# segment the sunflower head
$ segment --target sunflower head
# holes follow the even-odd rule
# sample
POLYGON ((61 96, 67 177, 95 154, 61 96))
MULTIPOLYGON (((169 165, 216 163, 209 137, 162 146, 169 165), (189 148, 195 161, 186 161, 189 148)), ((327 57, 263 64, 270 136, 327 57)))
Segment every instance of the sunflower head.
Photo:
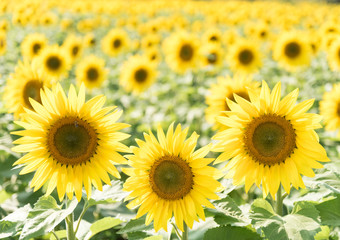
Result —
POLYGON ((132 147, 133 155, 128 156, 130 168, 124 169, 124 172, 130 176, 124 184, 124 190, 128 191, 132 191, 126 199, 135 199, 126 206, 132 208, 140 205, 137 215, 137 219, 147 213, 146 222, 147 226, 154 219, 154 227, 157 232, 161 228, 167 229, 167 221, 174 216, 177 225, 183 232, 183 220, 191 229, 194 221, 198 221, 198 217, 205 220, 204 212, 202 206, 214 207, 206 198, 218 199, 218 196, 214 193, 221 190, 221 184, 216 180, 221 177, 221 173, 216 169, 207 165, 214 159, 205 157, 208 153, 212 145, 208 145, 200 149, 195 151, 198 136, 195 132, 186 140, 188 129, 182 129, 180 124, 175 129, 172 123, 165 135, 160 126, 157 130, 157 139, 150 130, 149 134, 144 133, 145 141, 137 139, 138 147, 132 147))
POLYGON ((20 144, 14 147, 13 152, 29 152, 13 164, 15 165, 22 164, 24 167, 20 174, 36 171, 30 185, 35 191, 47 183, 46 195, 49 195, 56 187, 60 201, 64 198, 65 192, 71 200, 75 192, 77 200, 81 201, 83 185, 89 199, 91 195, 92 185, 102 191, 102 181, 110 185, 110 178, 108 173, 119 179, 120 175, 114 164, 123 164, 127 161, 117 152, 130 152, 128 148, 120 142, 130 136, 118 131, 129 125, 115 122, 122 113, 116 110, 112 111, 115 107, 102 108, 106 97, 97 96, 85 103, 85 88, 82 84, 78 95, 72 84, 67 97, 59 83, 50 90, 46 88, 41 93, 41 103, 30 99, 33 110, 25 109, 24 122, 17 122, 25 130, 13 132, 13 134, 23 136, 13 143, 20 144))
POLYGON ((103 52, 110 56, 115 56, 127 49, 129 45, 130 40, 127 34, 124 30, 120 29, 112 29, 102 40, 102 48, 103 52))
POLYGON ((0 31, 0 55, 3 55, 6 51, 7 44, 6 37, 6 33, 2 31, 0 31))
POLYGON ((313 103, 313 99, 305 101, 295 105, 298 95, 298 90, 296 89, 281 100, 281 86, 279 82, 271 92, 267 84, 263 80, 260 94, 248 89, 248 93, 250 97, 250 102, 238 96, 235 96, 235 102, 227 100, 229 107, 231 111, 226 113, 227 116, 216 117, 220 124, 226 125, 225 130, 216 134, 213 138, 219 141, 215 146, 213 150, 223 153, 216 159, 215 163, 221 162, 229 160, 225 168, 228 172, 227 177, 232 177, 235 184, 240 184, 244 182, 246 191, 255 183, 258 186, 262 185, 263 192, 265 197, 269 193, 274 197, 281 183, 288 194, 292 184, 295 188, 304 187, 301 175, 305 175, 311 177, 315 175, 312 168, 321 168, 324 166, 318 162, 329 161, 325 150, 318 141, 318 138, 314 129, 322 127, 319 123, 320 119, 319 115, 310 113, 306 113, 313 103))
POLYGON ((219 67, 222 65, 223 61, 223 52, 221 46, 218 44, 207 44, 203 46, 201 50, 202 60, 203 66, 208 66, 219 67))
POLYGON ((22 52, 23 56, 29 58, 27 59, 32 59, 40 54, 41 52, 47 44, 47 40, 48 41, 45 35, 43 34, 38 33, 34 33, 26 36, 21 45, 22 52))
MULTIPOLYGON (((329 92, 324 93, 323 99, 320 103, 320 113, 323 117, 326 125, 326 130, 331 131, 339 130, 340 128, 340 84, 336 84, 332 87, 334 88, 329 92)), ((340 130, 337 135, 340 136, 340 130)))
POLYGON ((78 37, 77 37, 74 35, 69 35, 64 42, 62 46, 63 49, 68 53, 69 59, 71 59, 73 61, 77 60, 82 54, 83 50, 83 42, 82 38, 78 37))

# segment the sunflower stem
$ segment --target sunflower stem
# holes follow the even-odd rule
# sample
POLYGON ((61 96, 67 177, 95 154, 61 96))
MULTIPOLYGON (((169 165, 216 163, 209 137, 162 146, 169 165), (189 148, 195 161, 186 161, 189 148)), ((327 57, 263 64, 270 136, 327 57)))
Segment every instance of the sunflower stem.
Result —
POLYGON ((281 185, 280 185, 276 194, 276 199, 275 210, 278 215, 282 216, 283 214, 283 201, 284 197, 282 195, 281 188, 282 190, 281 185))
POLYGON ((89 208, 88 203, 85 199, 85 203, 81 213, 77 221, 77 225, 75 231, 74 230, 75 234, 76 234, 79 228, 80 224, 81 221, 84 215, 88 209, 89 208))
POLYGON ((182 240, 188 240, 188 228, 185 222, 184 223, 184 227, 183 225, 184 231, 182 233, 182 240))
MULTIPOLYGON (((67 233, 67 240, 76 240, 75 234, 73 226, 74 222, 74 214, 73 212, 67 216, 65 220, 67 233)), ((68 205, 68 200, 66 196, 66 209, 68 205)))
POLYGON ((182 237, 176 225, 177 224, 171 223, 173 227, 173 229, 174 229, 176 234, 180 240, 182 239, 182 237))

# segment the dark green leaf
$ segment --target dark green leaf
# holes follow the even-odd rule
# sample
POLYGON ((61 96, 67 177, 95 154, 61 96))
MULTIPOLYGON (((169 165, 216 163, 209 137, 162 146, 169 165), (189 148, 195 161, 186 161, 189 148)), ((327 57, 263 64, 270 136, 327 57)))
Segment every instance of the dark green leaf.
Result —
POLYGON ((335 226, 340 226, 340 195, 337 195, 337 197, 333 199, 327 200, 323 202, 316 205, 315 207, 319 210, 322 224, 326 225, 335 226))
POLYGON ((119 234, 127 233, 131 232, 135 232, 140 231, 149 230, 153 229, 153 225, 151 224, 150 223, 147 227, 145 224, 145 217, 141 217, 143 218, 134 219, 130 220, 123 228, 118 231, 119 234))
POLYGON ((129 240, 140 240, 144 239, 148 237, 150 237, 150 235, 145 232, 139 231, 137 232, 131 232, 127 233, 128 237, 129 240))
POLYGON ((98 233, 114 227, 118 225, 123 222, 122 220, 111 217, 105 217, 95 222, 91 225, 90 230, 86 235, 84 239, 89 239, 93 236, 98 233))
POLYGON ((230 240, 228 239, 237 240, 255 240, 259 239, 260 240, 261 238, 258 234, 250 229, 245 227, 227 226, 221 226, 216 228, 210 229, 206 232, 204 236, 204 240, 230 240))

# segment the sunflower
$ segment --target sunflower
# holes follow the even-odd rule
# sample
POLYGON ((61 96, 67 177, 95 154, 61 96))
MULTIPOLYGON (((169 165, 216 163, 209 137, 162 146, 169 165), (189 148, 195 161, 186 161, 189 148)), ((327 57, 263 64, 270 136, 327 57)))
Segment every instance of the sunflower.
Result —
POLYGON ((205 44, 201 49, 203 66, 208 66, 219 67, 222 65, 223 61, 223 51, 220 45, 218 44, 208 43, 210 44, 205 44))
POLYGON ((68 70, 70 66, 70 60, 68 56, 68 55, 63 48, 56 46, 58 45, 55 45, 51 46, 46 46, 41 53, 39 57, 39 61, 44 72, 45 72, 52 77, 56 79, 60 78, 62 75, 66 75, 68 70))
POLYGON ((140 93, 147 89, 155 80, 157 73, 155 68, 155 64, 145 56, 136 55, 129 58, 124 64, 121 70, 120 79, 120 85, 123 86, 126 91, 137 93, 140 93))
POLYGON ((256 72, 262 65, 261 56, 259 51, 254 42, 247 40, 242 39, 238 39, 230 48, 227 54, 228 63, 229 63, 231 69, 235 72, 248 74, 256 72))
POLYGON ((96 45, 97 41, 93 33, 88 33, 84 38, 84 45, 87 47, 94 47, 96 45))
POLYGON ((6 51, 7 44, 6 37, 6 33, 2 31, 0 31, 0 56, 4 54, 6 51))
POLYGON ((151 34, 149 34, 142 38, 141 41, 141 48, 146 49, 150 48, 155 47, 160 43, 161 39, 159 35, 155 33, 151 34))
POLYGON ((150 61, 155 63, 158 64, 161 62, 162 58, 161 54, 158 48, 154 47, 146 49, 145 55, 149 58, 150 61))
POLYGON ((187 33, 183 32, 179 32, 172 35, 165 40, 163 47, 166 57, 166 61, 171 69, 178 73, 185 73, 187 70, 196 68, 199 62, 199 40, 194 35, 187 33))
POLYGON ((120 29, 112 29, 102 40, 101 45, 102 43, 102 48, 103 52, 112 57, 117 55, 124 51, 129 45, 129 38, 127 34, 124 30, 120 29))
POLYGON ((29 58, 27 59, 32 59, 40 54, 42 49, 46 46, 48 41, 45 35, 40 33, 33 33, 26 36, 21 45, 22 53, 23 56, 29 58))
POLYGON ((205 111, 206 120, 210 123, 214 124, 214 129, 221 129, 225 126, 216 122, 216 116, 225 116, 224 111, 231 111, 226 102, 226 98, 227 98, 235 102, 234 95, 235 94, 247 100, 250 100, 247 89, 250 88, 255 92, 259 92, 259 88, 260 84, 258 82, 254 81, 249 77, 245 77, 244 75, 237 75, 232 78, 228 76, 226 77, 219 77, 216 84, 212 84, 209 90, 210 94, 206 96, 206 103, 208 107, 205 111))
POLYGON ((76 78, 79 85, 83 82, 87 88, 91 89, 93 88, 100 87, 105 79, 106 79, 107 71, 105 68, 105 62, 104 60, 93 55, 90 55, 83 59, 78 65, 76 69, 76 78))
POLYGON ((3 19, 4 20, 0 20, 0 31, 5 31, 6 32, 9 28, 9 24, 7 20, 3 19))
POLYGON ((211 146, 210 144, 200 149, 194 151, 197 143, 198 136, 195 132, 186 140, 188 128, 182 130, 181 125, 177 125, 175 132, 173 124, 171 124, 165 136, 161 126, 157 130, 157 139, 150 130, 149 134, 144 133, 145 141, 137 139, 137 143, 139 147, 130 147, 134 155, 128 155, 129 165, 133 168, 128 168, 123 170, 129 177, 122 188, 126 191, 132 191, 126 200, 135 199, 126 206, 129 208, 139 207, 136 218, 140 217, 147 213, 145 224, 148 225, 154 219, 154 228, 157 232, 161 227, 167 231, 167 222, 174 215, 176 224, 181 231, 183 231, 183 220, 191 229, 194 221, 198 221, 198 217, 205 220, 205 217, 202 205, 212 208, 215 208, 206 198, 219 199, 215 192, 221 190, 221 185, 217 180, 222 174, 216 169, 207 165, 215 159, 211 158, 204 158, 210 150, 211 146))
POLYGON ((19 119, 20 115, 25 112, 24 108, 34 110, 29 100, 30 97, 41 104, 40 90, 46 87, 50 87, 50 83, 51 79, 42 71, 41 72, 40 67, 36 61, 31 62, 27 61, 21 62, 19 61, 14 73, 10 75, 10 77, 7 82, 4 93, 4 100, 8 109, 10 113, 14 113, 15 119, 19 119))
POLYGON ((36 112, 27 109, 24 118, 28 121, 16 123, 26 129, 12 133, 23 137, 13 142, 19 146, 12 147, 14 152, 29 152, 16 161, 14 165, 21 164, 25 166, 19 174, 25 174, 36 171, 30 185, 36 191, 48 181, 46 193, 48 196, 56 187, 60 201, 64 198, 66 192, 68 198, 72 200, 74 191, 79 202, 82 196, 82 188, 84 184, 88 200, 91 196, 92 186, 102 191, 102 182, 110 184, 109 173, 118 179, 120 175, 114 164, 120 164, 128 162, 118 152, 128 152, 129 148, 122 144, 121 140, 125 139, 130 135, 117 131, 129 125, 122 123, 115 123, 122 113, 116 110, 109 112, 116 107, 108 107, 102 108, 105 102, 105 96, 97 96, 85 103, 85 86, 81 86, 78 95, 72 84, 67 97, 60 85, 58 84, 51 90, 45 88, 41 93, 41 104, 34 100, 30 100, 32 107, 36 112))
MULTIPOLYGON (((326 126, 326 130, 330 131, 334 131, 335 130, 340 129, 340 83, 339 83, 335 85, 334 84, 332 91, 328 92, 325 93, 321 102, 320 103, 320 113, 324 118, 324 119, 326 126)), ((338 135, 340 138, 340 132, 339 130, 338 135)))
POLYGON ((62 46, 63 50, 64 48, 66 53, 67 52, 69 56, 69 59, 73 62, 79 58, 82 54, 83 50, 83 42, 82 38, 78 37, 74 35, 69 35, 64 42, 62 46))
POLYGON ((286 32, 279 36, 275 44, 273 52, 273 58, 288 71, 296 71, 299 67, 308 65, 310 62, 312 51, 307 39, 306 39, 304 34, 295 32, 286 32))
POLYGON ((202 37, 203 37, 203 41, 218 44, 220 44, 222 40, 222 35, 221 31, 217 28, 208 28, 210 29, 205 32, 204 33, 202 37))
POLYGON ((287 193, 290 192, 291 184, 296 188, 305 187, 301 177, 302 174, 312 178, 315 175, 312 168, 321 168, 324 166, 317 161, 324 162, 329 161, 325 150, 318 141, 318 137, 314 129, 322 127, 319 123, 321 117, 317 114, 305 112, 312 106, 314 99, 307 100, 295 105, 298 95, 298 89, 295 90, 281 100, 281 82, 278 83, 271 92, 266 82, 263 80, 260 95, 249 88, 248 92, 250 101, 244 99, 235 95, 236 103, 229 100, 226 100, 231 111, 226 112, 227 116, 216 117, 219 124, 226 125, 227 129, 216 134, 213 139, 219 141, 212 150, 223 153, 216 159, 215 163, 223 162, 230 159, 225 168, 228 172, 227 177, 232 177, 234 184, 238 185, 245 181, 245 188, 246 193, 254 183, 259 187, 262 182, 263 196, 267 196, 268 192, 274 197, 281 183, 287 193))

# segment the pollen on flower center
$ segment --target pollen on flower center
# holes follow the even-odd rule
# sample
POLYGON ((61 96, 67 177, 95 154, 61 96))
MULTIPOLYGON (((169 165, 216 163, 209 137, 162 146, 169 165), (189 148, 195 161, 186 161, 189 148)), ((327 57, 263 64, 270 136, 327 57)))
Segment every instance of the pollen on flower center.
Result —
POLYGON ((155 161, 154 165, 150 168, 149 179, 150 183, 153 190, 159 197, 168 200, 174 200, 179 199, 183 197, 189 193, 192 188, 193 182, 193 175, 190 166, 184 160, 179 157, 175 156, 164 156, 155 161))
POLYGON ((253 159, 253 160, 265 165, 269 165, 269 166, 281 163, 285 161, 293 152, 296 145, 296 135, 291 123, 284 118, 274 114, 267 114, 254 119, 250 122, 246 129, 244 140, 245 147, 248 153, 253 159))
POLYGON ((94 128, 87 122, 77 117, 66 117, 58 120, 50 129, 48 133, 48 147, 50 152, 54 159, 60 163, 68 165, 80 164, 84 162, 89 161, 95 152, 98 144, 97 134, 94 128))
POLYGON ((246 49, 240 52, 238 57, 240 62, 243 64, 247 65, 247 64, 251 63, 254 57, 253 53, 250 50, 246 49))
POLYGON ((298 43, 294 42, 291 42, 289 43, 285 46, 284 51, 285 55, 289 57, 289 58, 293 58, 297 57, 300 53, 301 49, 300 50, 300 45, 298 43))

